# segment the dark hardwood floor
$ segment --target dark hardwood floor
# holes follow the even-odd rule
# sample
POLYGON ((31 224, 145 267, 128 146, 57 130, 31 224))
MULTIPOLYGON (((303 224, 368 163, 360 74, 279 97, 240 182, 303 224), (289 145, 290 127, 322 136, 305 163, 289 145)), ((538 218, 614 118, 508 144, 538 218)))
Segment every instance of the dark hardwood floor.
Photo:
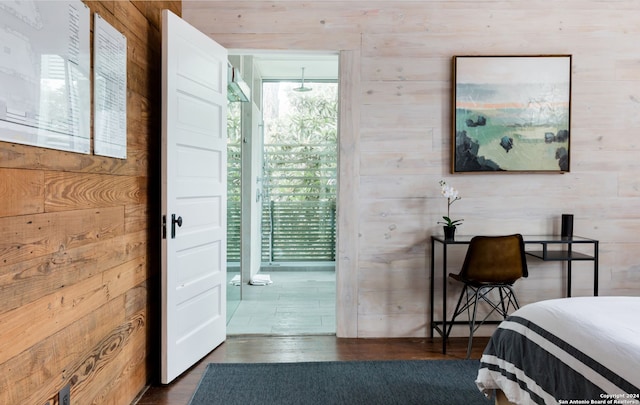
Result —
MULTIPOLYGON (((229 336, 225 342, 171 384, 154 386, 149 387, 138 401, 136 405, 187 405, 200 380, 207 363, 242 363, 277 362, 334 361, 373 360, 462 359, 466 357, 467 338, 449 338, 446 356, 441 353, 442 339, 417 338, 371 339, 344 339, 333 336, 229 336)), ((471 357, 479 359, 489 338, 475 337, 471 357)))

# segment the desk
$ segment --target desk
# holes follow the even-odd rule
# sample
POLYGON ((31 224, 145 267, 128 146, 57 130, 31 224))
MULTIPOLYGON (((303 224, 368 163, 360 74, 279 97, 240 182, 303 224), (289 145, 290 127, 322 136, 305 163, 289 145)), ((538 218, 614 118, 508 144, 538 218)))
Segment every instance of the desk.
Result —
MULTIPOLYGON (((599 241, 578 236, 568 237, 562 237, 558 235, 550 235, 528 236, 523 235, 526 254, 544 261, 562 261, 567 262, 567 297, 571 297, 571 265, 573 261, 592 261, 594 278, 593 285, 594 296, 598 296, 598 261, 599 241), (592 255, 577 252, 573 252, 573 245, 590 245, 594 251, 592 255), (551 245, 561 246, 561 250, 548 249, 551 245), (528 250, 528 246, 533 246, 535 250, 528 250)), ((445 240, 444 236, 431 236, 430 287, 430 301, 431 320, 430 335, 433 339, 435 329, 443 338, 442 354, 446 353, 446 343, 445 332, 447 328, 446 308, 448 275, 447 270, 447 246, 452 245, 468 245, 473 236, 467 236, 461 235, 452 240, 445 240), (434 286, 436 243, 442 244, 442 321, 434 321, 434 286), (438 326, 442 324, 442 329, 438 326)), ((469 324, 465 321, 455 321, 454 324, 469 324)), ((501 321, 488 321, 484 323, 498 323, 501 321)))

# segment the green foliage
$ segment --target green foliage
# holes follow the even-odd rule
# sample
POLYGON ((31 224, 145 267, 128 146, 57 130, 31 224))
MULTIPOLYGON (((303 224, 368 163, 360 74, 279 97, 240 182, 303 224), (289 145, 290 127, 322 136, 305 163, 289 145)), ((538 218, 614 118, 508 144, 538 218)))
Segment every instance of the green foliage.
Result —
POLYGON ((227 114, 227 194, 229 202, 240 202, 241 196, 241 103, 237 102, 229 102, 227 114))
POLYGON ((298 93, 291 90, 299 83, 265 83, 265 96, 276 95, 273 100, 265 100, 264 104, 267 111, 265 118, 265 174, 268 181, 270 200, 275 201, 311 201, 315 200, 334 201, 336 192, 337 151, 337 83, 312 83, 312 92, 298 93), (269 109, 268 102, 278 107, 269 109))

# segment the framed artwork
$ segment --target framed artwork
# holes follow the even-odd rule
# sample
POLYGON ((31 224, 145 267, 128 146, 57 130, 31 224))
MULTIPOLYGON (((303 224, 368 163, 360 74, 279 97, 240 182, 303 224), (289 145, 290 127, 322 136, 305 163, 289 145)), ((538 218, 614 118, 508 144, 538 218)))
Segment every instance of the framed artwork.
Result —
POLYGON ((545 172, 562 173, 570 170, 571 55, 538 55, 534 56, 453 56, 453 105, 452 172, 545 172))

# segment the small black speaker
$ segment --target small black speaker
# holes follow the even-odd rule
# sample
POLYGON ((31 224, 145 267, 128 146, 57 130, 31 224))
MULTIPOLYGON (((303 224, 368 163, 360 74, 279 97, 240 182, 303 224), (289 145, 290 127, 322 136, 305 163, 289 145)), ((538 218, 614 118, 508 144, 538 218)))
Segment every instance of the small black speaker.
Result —
POLYGON ((561 236, 570 238, 573 237, 573 215, 571 214, 562 214, 561 231, 561 236))

